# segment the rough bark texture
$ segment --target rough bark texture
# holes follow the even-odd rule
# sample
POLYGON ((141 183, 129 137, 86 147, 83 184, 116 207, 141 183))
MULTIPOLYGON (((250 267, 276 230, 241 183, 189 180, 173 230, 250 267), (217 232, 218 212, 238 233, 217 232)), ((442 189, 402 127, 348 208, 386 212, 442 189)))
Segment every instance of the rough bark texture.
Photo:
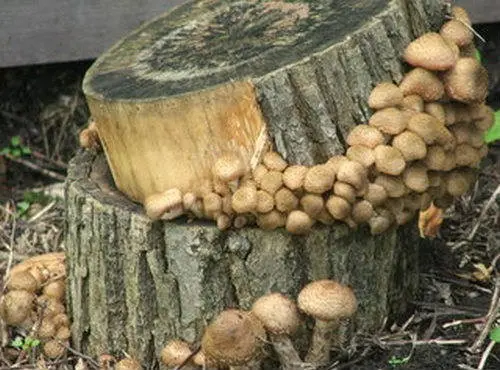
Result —
POLYGON ((365 228, 355 232, 342 225, 316 228, 310 235, 301 237, 293 236, 282 230, 266 231, 255 228, 221 232, 212 224, 177 222, 151 222, 137 205, 129 201, 114 189, 104 156, 88 152, 78 154, 71 163, 66 190, 67 229, 66 246, 68 255, 69 307, 73 320, 73 346, 92 355, 123 350, 152 367, 166 340, 179 337, 191 342, 199 340, 205 325, 224 308, 237 306, 248 309, 257 297, 271 291, 279 291, 295 297, 304 284, 314 279, 334 278, 352 285, 360 301, 359 311, 353 327, 364 332, 377 330, 387 314, 404 312, 417 287, 417 259, 418 235, 408 229, 394 230, 378 237, 371 236, 365 228))

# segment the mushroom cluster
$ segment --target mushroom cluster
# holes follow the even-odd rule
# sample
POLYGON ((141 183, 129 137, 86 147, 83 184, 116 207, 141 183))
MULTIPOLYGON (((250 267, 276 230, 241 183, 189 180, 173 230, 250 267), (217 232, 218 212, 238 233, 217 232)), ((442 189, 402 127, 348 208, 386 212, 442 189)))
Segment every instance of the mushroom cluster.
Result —
POLYGON ((39 339, 42 343, 43 353, 50 358, 58 358, 64 354, 70 337, 70 322, 65 310, 65 266, 63 253, 50 253, 28 259, 17 265, 11 270, 6 283, 7 292, 0 301, 0 316, 7 325, 18 328, 32 338, 39 339))
MULTIPOLYGON (((464 9, 453 6, 451 20, 447 21, 438 32, 428 32, 410 43, 404 51, 403 58, 412 68, 397 86, 392 82, 382 82, 371 91, 367 104, 374 111, 367 123, 354 127, 345 140, 348 146, 345 155, 336 155, 324 163, 311 166, 288 164, 277 152, 269 151, 263 155, 260 163, 253 168, 235 153, 225 153, 216 160, 212 169, 212 177, 197 191, 183 194, 179 189, 171 189, 149 196, 144 202, 146 214, 152 219, 172 219, 184 214, 191 218, 201 218, 215 221, 219 229, 240 228, 252 223, 266 230, 284 227, 292 234, 307 234, 316 222, 327 224, 340 221, 352 227, 365 223, 369 225, 372 234, 380 234, 392 226, 408 223, 419 210, 426 210, 432 203, 441 208, 449 207, 454 197, 464 194, 475 180, 475 173, 481 159, 488 153, 483 134, 493 123, 493 110, 485 104, 488 80, 487 72, 476 59, 470 20, 464 9)), ((95 124, 91 123, 81 136, 82 145, 89 147, 99 146, 95 124)))
POLYGON ((233 370, 252 370, 261 368, 261 363, 267 352, 265 348, 267 343, 271 344, 284 370, 313 370, 327 363, 333 347, 343 343, 341 325, 355 314, 357 307, 357 300, 350 287, 332 280, 317 280, 306 285, 300 292, 296 303, 291 299, 280 293, 269 293, 257 299, 249 311, 238 309, 227 309, 221 312, 206 328, 201 341, 201 346, 195 354, 189 344, 181 340, 170 340, 161 352, 161 361, 169 368, 182 367, 188 369, 228 367, 233 370), (292 339, 302 321, 300 312, 313 317, 315 322, 308 352, 303 360, 294 346, 292 339))

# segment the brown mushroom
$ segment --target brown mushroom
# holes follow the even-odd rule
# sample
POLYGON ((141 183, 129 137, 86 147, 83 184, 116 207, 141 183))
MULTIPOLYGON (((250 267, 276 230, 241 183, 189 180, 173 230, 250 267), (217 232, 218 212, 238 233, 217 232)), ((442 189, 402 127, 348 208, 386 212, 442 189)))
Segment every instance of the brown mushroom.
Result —
POLYGON ((303 186, 306 191, 313 193, 320 194, 330 190, 332 186, 335 179, 335 173, 330 166, 324 165, 316 165, 309 168, 304 178, 304 184, 303 186))
POLYGON ((464 103, 471 104, 471 103, 475 104, 483 102, 485 100, 488 90, 488 74, 485 68, 478 62, 476 58, 469 58, 460 58, 454 67, 443 75, 443 79, 446 93, 451 98, 464 103))
POLYGON ((411 161, 425 158, 427 151, 427 147, 425 143, 422 138, 415 133, 410 131, 405 131, 393 138, 392 146, 398 150, 402 155, 406 161, 411 161))
POLYGON ((352 204, 355 202, 356 198, 356 189, 351 185, 347 183, 339 181, 334 182, 333 190, 333 194, 343 198, 347 201, 352 204))
POLYGON ((299 200, 295 195, 290 189, 283 187, 277 191, 274 197, 276 209, 281 212, 288 213, 298 208, 299 200))
POLYGON ((389 229, 393 225, 394 217, 390 211, 386 209, 382 208, 377 208, 374 215, 369 219, 368 223, 370 227, 370 231, 372 235, 378 235, 383 233, 389 229))
POLYGON ((266 166, 268 170, 272 170, 282 172, 285 170, 288 165, 288 163, 283 159, 279 153, 272 151, 266 152, 263 156, 262 160, 264 165, 266 166))
POLYGON ((59 278, 61 279, 51 281, 49 282, 44 286, 42 291, 45 296, 51 297, 62 302, 64 301, 65 297, 65 289, 66 285, 65 283, 65 279, 59 278))
MULTIPOLYGON (((44 355, 51 359, 55 359, 63 356, 66 351, 66 349, 64 345, 59 342, 61 341, 54 339, 47 341, 43 344, 43 351, 44 355)), ((115 367, 115 369, 120 369, 117 367, 115 367)), ((120 368, 124 370, 125 368, 120 368)))
POLYGON ((457 61, 457 55, 453 49, 440 34, 432 32, 424 34, 409 44, 404 52, 404 60, 414 67, 421 67, 433 71, 444 71, 449 69, 454 66, 457 61))
POLYGON ((461 169, 457 169, 449 173, 446 179, 446 189, 448 193, 454 197, 460 196, 466 193, 476 178, 470 172, 461 169))
POLYGON ((270 170, 262 176, 259 185, 260 189, 268 192, 269 194, 274 195, 276 191, 282 187, 283 183, 283 173, 275 170, 270 170))
POLYGON ((333 195, 328 198, 326 204, 326 208, 333 218, 339 220, 344 220, 350 215, 351 211, 351 206, 349 202, 343 198, 333 195))
MULTIPOLYGON (((363 145, 372 148, 383 143, 384 143, 384 138, 381 132, 375 127, 363 124, 364 125, 357 125, 352 129, 347 137, 346 142, 349 146, 359 145, 363 145)), ((330 164, 334 164, 334 168, 338 168, 338 164, 343 161, 345 157, 341 156, 334 156, 329 160, 330 164)))
MULTIPOLYGON (((190 349, 189 344, 182 340, 178 339, 174 339, 169 341, 163 348, 161 352, 160 357, 162 363, 169 368, 174 368, 178 366, 183 365, 186 361, 192 354, 192 350, 190 349)), ((194 364, 191 362, 182 368, 185 369, 194 370, 195 368, 194 364)))
POLYGON ((369 220, 373 215, 373 207, 371 203, 369 201, 365 200, 360 200, 353 205, 352 212, 352 218, 355 222, 359 224, 364 223, 369 221, 369 220))
POLYGON ((293 165, 288 167, 284 170, 282 179, 285 186, 292 190, 296 190, 300 189, 303 185, 305 176, 308 170, 307 166, 297 165, 293 165))
POLYGON ((33 293, 40 289, 40 284, 34 276, 28 271, 21 271, 12 274, 11 273, 7 281, 6 286, 10 291, 15 290, 24 290, 33 293))
POLYGON ((456 166, 461 166, 478 167, 480 162, 481 157, 480 156, 477 149, 473 148, 470 144, 461 144, 456 147, 455 154, 456 166))
POLYGON ((292 210, 288 215, 286 222, 286 230, 292 234, 299 235, 303 235, 309 233, 314 223, 314 221, 306 212, 298 210, 292 210))
POLYGON ((1 316, 7 325, 17 325, 22 323, 31 313, 33 309, 33 303, 35 298, 34 294, 24 290, 12 290, 5 294, 0 301, 0 318, 1 316))
POLYGON ((406 163, 404 158, 400 151, 396 148, 391 146, 385 145, 379 145, 374 149, 375 159, 375 164, 376 168, 379 172, 391 175, 398 175, 402 173, 406 167, 406 163))
POLYGON ((403 176, 403 181, 409 189, 419 193, 426 191, 429 186, 429 181, 427 173, 427 168, 421 164, 417 163, 413 164, 404 171, 403 176))
POLYGON ((319 365, 325 365, 329 360, 330 351, 333 341, 341 341, 337 332, 340 327, 343 320, 352 317, 356 311, 357 307, 357 300, 351 288, 332 280, 317 280, 306 285, 300 292, 297 299, 300 310, 311 316, 315 319, 315 324, 308 353, 306 356, 306 362, 319 365))
POLYGON ((262 164, 260 164, 256 166, 256 167, 253 171, 253 178, 256 183, 260 186, 262 179, 265 174, 269 172, 269 170, 262 164))
POLYGON ((156 193, 151 195, 146 198, 144 206, 148 217, 154 220, 162 219, 166 220, 170 220, 180 216, 184 213, 183 202, 183 196, 180 190, 176 188, 172 188, 160 193, 156 193))
POLYGON ((357 162, 368 168, 375 162, 375 158, 374 153, 372 149, 363 145, 356 145, 350 146, 347 150, 346 155, 349 160, 357 162))
POLYGON ((391 107, 389 108, 385 108, 376 112, 370 117, 369 121, 369 125, 378 129, 383 133, 391 135, 396 135, 402 132, 406 128, 407 124, 407 120, 405 116, 401 110, 396 108, 391 107))
POLYGON ((445 23, 444 23, 439 32, 441 36, 454 42, 457 46, 461 48, 470 44, 473 42, 473 34, 470 28, 468 27, 462 22, 458 20, 453 19, 445 23))
POLYGON ((228 183, 232 182, 237 180, 244 175, 245 171, 245 166, 241 159, 240 159, 238 155, 231 153, 220 156, 216 161, 213 168, 213 173, 215 177, 223 182, 228 183))
POLYGON ((305 213, 307 213, 311 218, 316 219, 325 209, 324 199, 321 195, 309 193, 306 193, 300 200, 300 204, 305 213))
POLYGON ((251 185, 240 186, 232 196, 232 207, 236 213, 243 213, 252 212, 256 210, 258 200, 257 191, 256 187, 251 185))
POLYGON ((387 192, 384 187, 378 184, 373 183, 369 183, 367 187, 367 191, 364 196, 364 199, 371 203, 374 207, 376 207, 382 204, 387 200, 388 196, 387 192))
POLYGON ((418 112, 423 112, 424 110, 424 102, 421 96, 417 94, 412 94, 414 95, 408 95, 403 98, 402 107, 403 111, 418 112))
POLYGON ((436 118, 440 124, 444 125, 446 122, 446 113, 444 108, 442 104, 437 102, 430 102, 425 104, 424 112, 429 114, 436 118))
POLYGON ((369 107, 376 110, 385 108, 390 107, 395 107, 401 105, 403 98, 403 94, 397 85, 387 82, 383 82, 379 84, 372 90, 368 99, 368 103, 369 107))
POLYGON ((276 210, 272 210, 272 211, 265 214, 258 214, 256 222, 259 227, 266 230, 273 230, 277 228, 285 226, 287 217, 286 215, 276 210))
POLYGON ((400 87, 405 96, 414 95, 419 95, 425 102, 440 100, 444 94, 444 87, 440 79, 434 73, 422 68, 415 68, 406 74, 400 84, 400 87))
POLYGON ((274 197, 265 191, 260 189, 257 193, 257 209, 256 207, 257 212, 262 213, 266 213, 271 211, 274 207, 274 197))
POLYGON ((402 197, 407 191, 407 189, 400 177, 387 175, 383 174, 379 174, 375 180, 375 184, 383 187, 386 191, 388 196, 392 198, 397 197, 402 197))
POLYGON ((360 163, 348 160, 348 161, 343 161, 338 170, 337 177, 338 181, 341 181, 349 184, 353 186, 358 190, 362 189, 366 186, 367 178, 367 172, 365 168, 360 163))

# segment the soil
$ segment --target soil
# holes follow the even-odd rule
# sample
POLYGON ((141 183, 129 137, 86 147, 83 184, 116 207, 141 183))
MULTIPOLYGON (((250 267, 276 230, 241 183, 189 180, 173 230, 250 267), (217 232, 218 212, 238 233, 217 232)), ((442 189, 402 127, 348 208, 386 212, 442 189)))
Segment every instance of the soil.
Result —
MULTIPOLYGON (((466 350, 478 337, 490 304, 500 263, 491 271, 486 270, 500 251, 500 199, 493 199, 488 209, 487 204, 500 183, 500 144, 492 144, 487 158, 483 161, 478 181, 474 189, 459 199, 446 212, 444 224, 438 237, 428 242, 421 252, 421 278, 420 291, 414 302, 414 309, 404 317, 390 318, 378 334, 369 336, 359 333, 329 368, 361 370, 376 369, 439 369, 476 368, 488 341, 487 339, 476 354, 466 350), (471 322, 452 325, 455 321, 475 319, 471 322)), ((22 143, 33 151, 29 156, 10 159, 0 156, 0 286, 9 259, 16 263, 29 256, 47 252, 64 250, 62 235, 64 223, 59 176, 64 176, 67 163, 78 149, 78 132, 86 125, 88 113, 80 87, 83 76, 91 61, 84 62, 0 69, 0 150, 9 145, 11 137, 20 136, 22 143), (48 186, 54 196, 50 198, 43 197, 37 192, 48 186), (19 204, 24 200, 30 204, 27 210, 20 209, 19 204)), ((490 75, 490 91, 488 102, 495 110, 500 109, 500 24, 476 25, 477 32, 488 41, 477 44, 490 75)), ((484 369, 500 369, 500 344, 491 353, 484 369)), ((6 351, 11 349, 5 339, 0 344, 0 369, 7 368, 6 351)), ((58 368, 71 368, 78 356, 73 356, 70 361, 58 368)))

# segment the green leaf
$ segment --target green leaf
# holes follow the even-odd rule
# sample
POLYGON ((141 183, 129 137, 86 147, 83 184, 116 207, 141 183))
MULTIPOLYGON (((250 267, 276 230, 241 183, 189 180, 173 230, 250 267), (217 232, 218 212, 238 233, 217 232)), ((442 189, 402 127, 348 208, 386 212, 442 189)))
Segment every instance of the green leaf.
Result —
POLYGON ((500 343, 500 326, 497 326, 491 330, 489 334, 489 338, 496 343, 500 343))
POLYGON ((39 342, 41 341, 37 339, 33 339, 31 343, 31 347, 34 348, 39 346, 41 342, 39 342))
POLYGON ((11 145, 15 147, 19 146, 21 141, 20 136, 13 136, 11 139, 11 145))
POLYGON ((492 127, 486 132, 485 136, 485 140, 488 144, 495 141, 500 140, 500 110, 495 112, 494 117, 494 123, 492 127))
POLYGON ((23 339, 21 337, 17 336, 11 343, 11 347, 12 346, 19 349, 23 346, 23 339))
POLYGON ((12 150, 11 148, 11 152, 10 150, 12 156, 16 157, 20 157, 22 153, 20 149, 18 148, 13 148, 12 150))
POLYGON ((479 50, 476 49, 475 52, 475 56, 477 60, 481 63, 482 61, 482 56, 479 50))
POLYGON ((9 147, 5 147, 0 151, 0 155, 5 155, 10 154, 10 150, 11 151, 9 147))
POLYGON ((31 149, 29 147, 25 146, 21 146, 21 151, 23 155, 28 155, 32 153, 31 149))
POLYGON ((20 215, 23 215, 27 211, 30 206, 30 203, 25 201, 22 201, 17 203, 17 210, 20 215))

